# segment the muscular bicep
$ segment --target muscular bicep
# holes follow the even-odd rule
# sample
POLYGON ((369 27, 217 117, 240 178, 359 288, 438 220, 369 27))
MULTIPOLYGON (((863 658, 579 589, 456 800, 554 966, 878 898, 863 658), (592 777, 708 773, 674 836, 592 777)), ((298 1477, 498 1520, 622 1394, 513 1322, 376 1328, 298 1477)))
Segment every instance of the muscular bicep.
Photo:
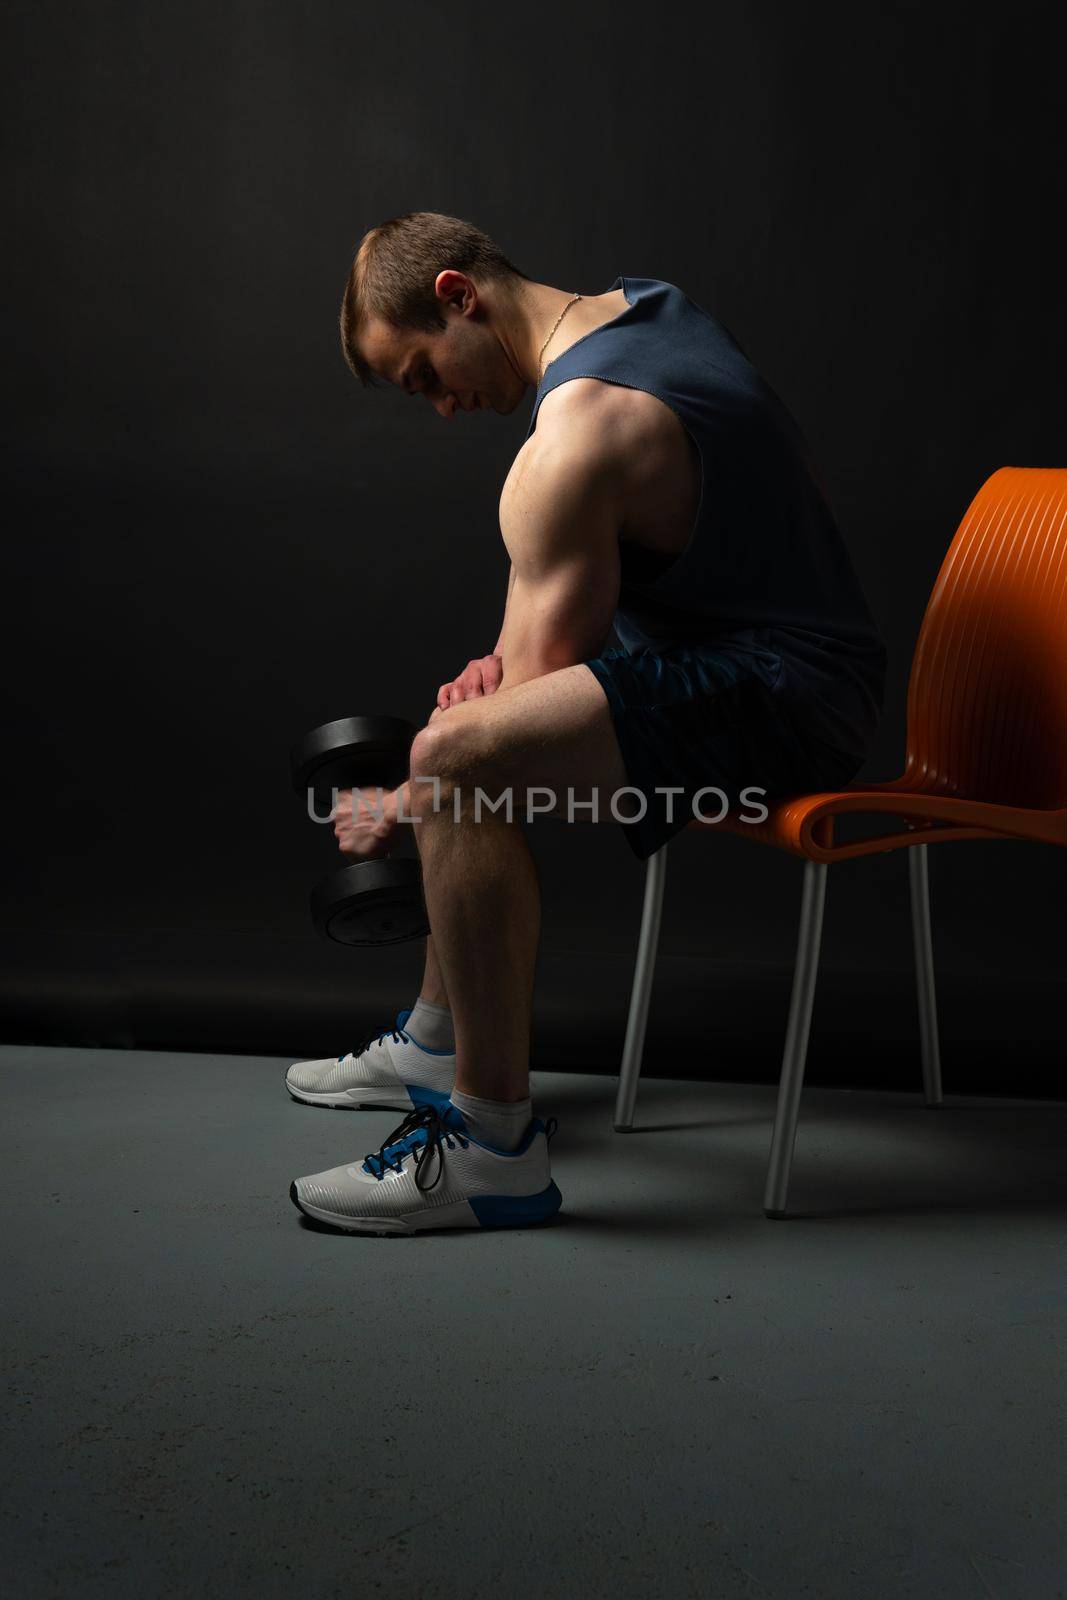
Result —
POLYGON ((578 663, 598 654, 610 630, 618 596, 618 555, 616 546, 614 558, 562 561, 548 572, 524 576, 518 569, 500 650, 504 667, 502 688, 578 663))
POLYGON ((614 479, 585 452, 573 447, 545 451, 524 475, 501 523, 513 562, 513 583, 500 645, 504 671, 502 689, 598 655, 609 632, 619 595, 618 502, 614 479))

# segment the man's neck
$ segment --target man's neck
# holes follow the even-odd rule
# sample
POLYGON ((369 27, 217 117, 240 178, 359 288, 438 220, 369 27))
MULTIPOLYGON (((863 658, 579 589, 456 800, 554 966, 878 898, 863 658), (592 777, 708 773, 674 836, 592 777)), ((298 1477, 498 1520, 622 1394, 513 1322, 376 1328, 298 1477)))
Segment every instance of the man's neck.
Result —
POLYGON ((574 292, 558 289, 545 284, 522 282, 502 317, 499 337, 511 363, 526 383, 534 388, 539 382, 543 366, 559 352, 559 343, 568 322, 574 318, 581 302, 570 307, 565 318, 556 326, 561 314, 574 298, 574 292), (542 367, 538 362, 547 340, 542 367))

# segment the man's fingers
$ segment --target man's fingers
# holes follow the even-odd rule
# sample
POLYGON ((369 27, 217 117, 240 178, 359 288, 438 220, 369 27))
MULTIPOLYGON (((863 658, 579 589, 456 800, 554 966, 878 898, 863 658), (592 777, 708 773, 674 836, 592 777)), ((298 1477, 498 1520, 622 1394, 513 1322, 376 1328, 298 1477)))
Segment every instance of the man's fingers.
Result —
POLYGON ((488 656, 477 662, 477 669, 482 693, 488 695, 493 693, 500 684, 502 677, 502 664, 500 658, 495 656, 488 656))
POLYGON ((337 800, 335 804, 332 808, 328 820, 335 820, 339 818, 343 811, 346 802, 351 800, 352 789, 339 789, 337 792, 337 800))
POLYGON ((439 710, 446 710, 469 699, 477 698, 493 693, 502 680, 502 665, 498 657, 490 656, 469 663, 463 673, 449 684, 442 685, 438 691, 437 706, 439 710))

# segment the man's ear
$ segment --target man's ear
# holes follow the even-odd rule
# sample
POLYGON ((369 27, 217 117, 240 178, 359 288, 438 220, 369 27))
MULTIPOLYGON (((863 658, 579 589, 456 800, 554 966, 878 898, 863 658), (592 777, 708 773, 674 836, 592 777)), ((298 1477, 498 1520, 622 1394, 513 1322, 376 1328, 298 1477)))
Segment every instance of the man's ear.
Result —
POLYGON ((471 314, 477 303, 477 290, 473 282, 464 274, 453 269, 445 269, 437 275, 435 282, 435 292, 437 296, 465 314, 471 314))

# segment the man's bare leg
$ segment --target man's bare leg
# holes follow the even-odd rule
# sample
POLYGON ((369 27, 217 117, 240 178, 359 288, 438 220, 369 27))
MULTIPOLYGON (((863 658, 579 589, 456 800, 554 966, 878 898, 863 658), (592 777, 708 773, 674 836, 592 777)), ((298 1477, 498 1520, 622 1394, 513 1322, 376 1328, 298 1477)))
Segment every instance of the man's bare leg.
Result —
POLYGON ((418 998, 428 1003, 449 1007, 449 1000, 442 972, 437 957, 433 937, 426 938, 424 972, 419 991, 418 998))
POLYGON ((452 787, 442 782, 442 812, 426 815, 419 835, 428 913, 437 943, 452 953, 449 984, 457 1042, 456 1089, 496 1101, 519 1101, 528 1095, 528 1054, 534 969, 540 922, 539 892, 530 851, 518 827, 496 818, 484 818, 475 824, 465 798, 459 824, 454 823, 452 787))
POLYGON ((529 1044, 534 974, 540 919, 540 899, 534 863, 520 826, 529 785, 543 785, 564 796, 567 789, 599 788, 605 814, 611 794, 627 782, 603 689, 585 666, 576 666, 455 706, 418 733, 412 749, 410 807, 420 854, 434 953, 453 1011, 457 1050, 456 1086, 459 1092, 501 1102, 522 1101, 529 1093, 529 1044), (475 821, 475 788, 495 798, 505 786, 514 789, 514 822, 483 807, 475 821), (433 786, 419 777, 439 779, 438 806, 435 810, 433 786))

